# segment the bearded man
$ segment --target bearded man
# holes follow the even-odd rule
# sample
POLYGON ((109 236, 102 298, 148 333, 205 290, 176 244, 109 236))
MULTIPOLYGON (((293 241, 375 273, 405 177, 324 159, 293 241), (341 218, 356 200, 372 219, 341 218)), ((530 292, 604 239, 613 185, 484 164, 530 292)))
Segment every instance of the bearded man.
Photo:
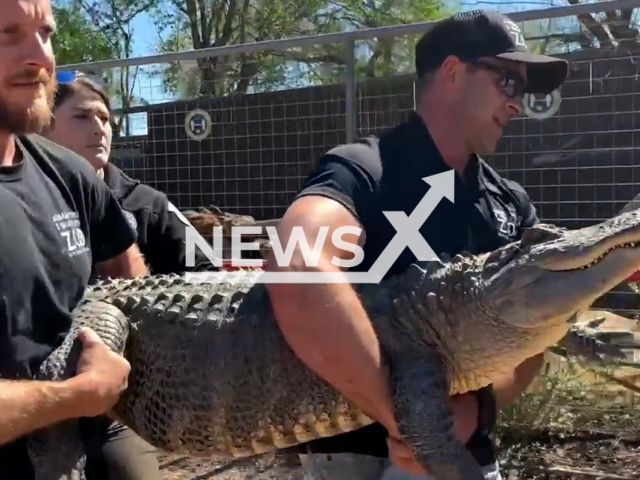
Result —
POLYGON ((130 366, 127 361, 109 350, 92 330, 81 332, 83 347, 77 375, 68 381, 54 382, 32 380, 42 360, 61 343, 71 324, 71 313, 81 299, 93 267, 103 276, 131 278, 148 272, 135 241, 135 234, 110 190, 83 158, 37 135, 50 122, 52 101, 55 88, 55 62, 50 41, 55 25, 49 0, 3 0, 0 21, 0 252, 0 434, 0 478, 27 480, 35 477, 28 455, 25 438, 30 432, 67 419, 102 415, 110 409, 126 386, 130 366))

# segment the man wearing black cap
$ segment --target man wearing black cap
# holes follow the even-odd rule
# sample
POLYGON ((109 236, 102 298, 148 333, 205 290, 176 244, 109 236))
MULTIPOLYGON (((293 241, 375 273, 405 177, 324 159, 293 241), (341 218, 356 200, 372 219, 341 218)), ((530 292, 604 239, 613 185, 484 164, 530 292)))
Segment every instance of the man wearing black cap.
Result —
MULTIPOLYGON (((416 66, 419 85, 419 101, 408 121, 377 137, 368 137, 332 149, 324 155, 283 218, 278 231, 281 244, 286 245, 294 227, 302 226, 310 243, 326 225, 328 239, 338 227, 363 228, 363 236, 342 239, 361 245, 365 258, 351 270, 367 271, 397 232, 382 212, 403 211, 409 216, 431 187, 421 179, 455 169, 455 203, 443 199, 420 228, 420 233, 436 253, 452 256, 464 250, 474 253, 487 252, 519 239, 524 229, 537 222, 537 214, 522 186, 502 178, 477 155, 492 153, 507 121, 521 113, 523 93, 549 93, 558 88, 567 76, 568 64, 563 60, 529 53, 517 24, 496 12, 477 11, 461 13, 435 24, 416 46, 416 66)), ((310 478, 329 480, 395 480, 415 474, 415 478, 427 478, 400 437, 394 417, 385 369, 370 322, 350 284, 269 284, 268 289, 280 328, 297 355, 312 369, 380 422, 354 432, 306 444, 301 458, 310 478)), ((450 399, 455 433, 483 467, 488 478, 499 478, 491 435, 497 411, 517 398, 532 380, 542 364, 541 356, 524 361, 504 383, 450 399)), ((316 267, 307 266, 298 247, 288 267, 277 266, 274 257, 268 260, 268 270, 340 271, 333 258, 352 258, 345 251, 326 241, 316 267)), ((417 257, 407 247, 387 275, 403 272, 417 257)))

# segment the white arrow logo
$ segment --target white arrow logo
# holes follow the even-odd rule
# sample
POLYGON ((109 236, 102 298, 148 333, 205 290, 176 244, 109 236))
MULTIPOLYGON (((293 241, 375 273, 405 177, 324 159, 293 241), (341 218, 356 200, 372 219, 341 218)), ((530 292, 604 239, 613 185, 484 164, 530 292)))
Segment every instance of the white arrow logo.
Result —
POLYGON ((405 248, 409 247, 419 261, 440 260, 419 231, 419 230, 444 196, 454 203, 454 188, 455 182, 454 169, 442 173, 423 178, 431 187, 408 218, 404 212, 383 212, 397 232, 394 237, 367 273, 374 274, 383 278, 405 248))
MULTIPOLYGON (((383 212, 386 217, 396 230, 396 234, 368 271, 364 272, 349 271, 345 272, 280 272, 240 271, 231 276, 226 272, 188 273, 188 280, 193 282, 222 283, 248 281, 258 283, 378 283, 382 280, 393 264, 407 247, 411 250, 419 261, 440 260, 431 247, 421 234, 419 230, 440 202, 444 196, 454 203, 455 176, 454 169, 422 179, 431 186, 409 217, 403 212, 383 212)), ((186 250, 191 250, 194 246, 189 244, 186 250)), ((237 265, 242 266, 243 261, 239 261, 237 265)))

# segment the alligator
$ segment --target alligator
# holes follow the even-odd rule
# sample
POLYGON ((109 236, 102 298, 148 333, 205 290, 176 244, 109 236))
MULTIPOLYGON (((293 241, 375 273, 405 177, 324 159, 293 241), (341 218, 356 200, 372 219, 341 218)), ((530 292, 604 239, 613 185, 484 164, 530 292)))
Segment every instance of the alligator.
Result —
MULTIPOLYGON (((605 296, 598 299, 593 303, 592 308, 613 310, 617 315, 633 320, 636 316, 638 311, 640 311, 640 297, 638 294, 638 286, 630 283, 625 280, 610 290, 605 296)), ((640 195, 637 195, 624 206, 618 213, 619 214, 638 209, 640 208, 640 195)))
MULTIPOLYGON (((200 207, 198 211, 188 210, 182 212, 187 219, 204 239, 212 241, 215 227, 220 227, 225 243, 223 247, 223 258, 230 257, 231 241, 232 231, 234 227, 242 226, 259 227, 263 230, 259 233, 245 234, 245 237, 251 237, 251 241, 255 244, 261 258, 267 259, 271 251, 271 245, 267 234, 263 227, 275 226, 279 221, 279 219, 260 220, 256 221, 253 217, 246 215, 241 215, 228 212, 224 212, 217 207, 211 205, 210 209, 200 207)), ((254 256, 249 251, 244 254, 250 256, 254 256)))
MULTIPOLYGON (((275 320, 265 284, 258 281, 263 272, 212 272, 229 276, 228 283, 176 276, 154 275, 130 279, 110 279, 89 288, 73 315, 73 327, 62 344, 44 361, 36 378, 61 381, 74 375, 79 349, 75 334, 81 326, 91 326, 113 350, 124 355, 131 363, 129 385, 113 409, 113 415, 151 444, 166 452, 231 460, 284 449, 311 440, 357 429, 374 422, 372 417, 357 407, 302 363, 287 344, 275 320)), ((623 214, 598 224, 573 231, 542 223, 526 230, 521 240, 482 255, 460 254, 440 261, 416 262, 406 272, 388 277, 378 284, 353 285, 377 332, 388 373, 399 431, 414 451, 417 461, 437 480, 484 480, 479 466, 464 445, 455 438, 447 396, 479 389, 511 373, 520 362, 558 344, 582 343, 587 326, 577 324, 577 313, 588 309, 593 301, 640 267, 640 210, 623 214)), ((34 433, 28 441, 37 479, 83 478, 84 446, 77 432, 78 421, 69 421, 34 433)))

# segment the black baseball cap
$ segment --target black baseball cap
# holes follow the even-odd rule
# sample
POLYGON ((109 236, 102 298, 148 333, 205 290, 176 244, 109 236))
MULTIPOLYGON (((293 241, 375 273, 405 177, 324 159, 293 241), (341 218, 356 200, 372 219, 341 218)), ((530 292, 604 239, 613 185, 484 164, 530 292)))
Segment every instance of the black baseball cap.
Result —
POLYGON ((497 57, 526 64, 527 72, 527 84, 525 92, 547 94, 557 89, 564 81, 568 73, 568 62, 560 58, 530 53, 519 28, 513 20, 495 11, 487 10, 475 10, 456 14, 438 22, 426 32, 416 45, 415 54, 416 73, 420 78, 427 72, 438 68, 448 56, 454 55, 463 61, 472 61, 484 57, 497 57))

